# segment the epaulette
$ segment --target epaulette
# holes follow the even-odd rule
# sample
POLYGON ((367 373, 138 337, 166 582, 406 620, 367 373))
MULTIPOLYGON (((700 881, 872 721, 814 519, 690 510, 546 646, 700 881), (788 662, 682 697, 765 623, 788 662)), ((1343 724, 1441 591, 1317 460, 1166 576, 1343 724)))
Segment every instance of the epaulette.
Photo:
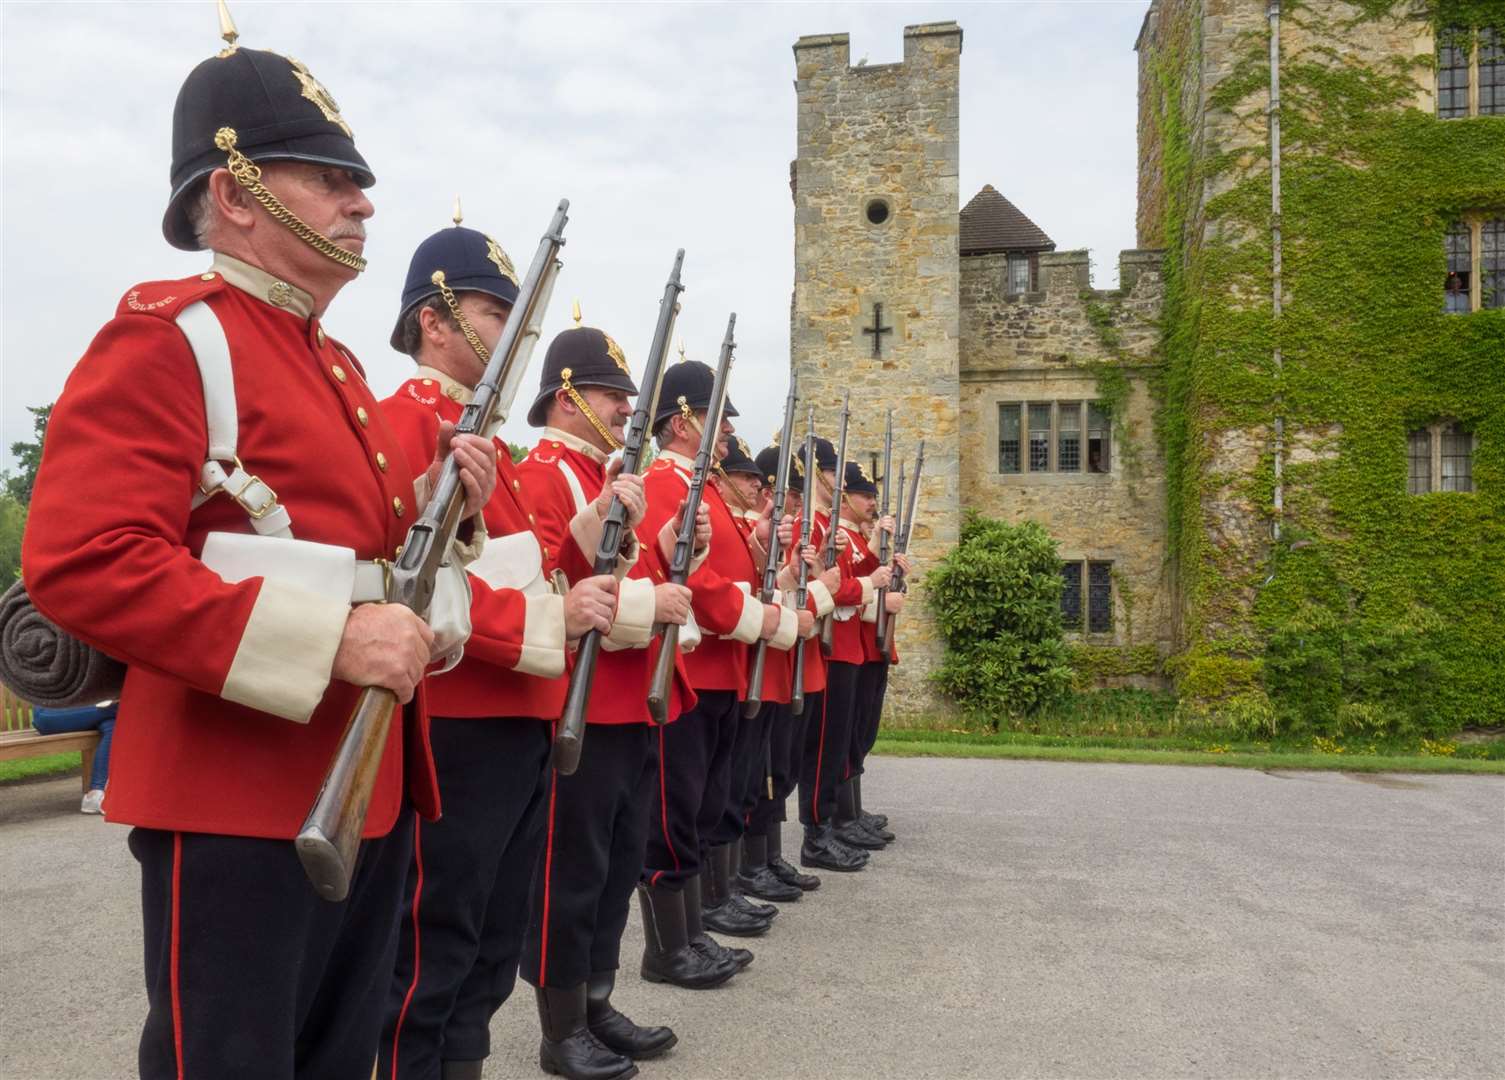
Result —
MULTIPOLYGON (((430 394, 423 394, 419 379, 410 379, 399 389, 399 393, 403 393, 420 404, 431 407, 437 404, 439 397, 437 390, 430 394)), ((434 386, 432 380, 421 380, 434 386)))
POLYGON ((222 276, 216 273, 179 279, 147 282, 136 285, 125 294, 117 308, 117 316, 133 314, 149 314, 172 321, 190 304, 222 290, 227 286, 222 276))

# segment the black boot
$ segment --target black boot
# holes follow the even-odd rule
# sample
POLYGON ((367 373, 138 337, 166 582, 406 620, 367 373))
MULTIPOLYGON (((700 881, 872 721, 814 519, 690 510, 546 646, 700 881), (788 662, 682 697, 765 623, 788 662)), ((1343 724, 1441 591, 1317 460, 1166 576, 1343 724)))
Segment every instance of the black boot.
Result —
POLYGON ((896 836, 888 828, 888 819, 886 815, 870 813, 864 809, 862 797, 861 780, 861 773, 852 779, 855 810, 858 821, 871 832, 886 842, 892 842, 896 836))
MULTIPOLYGON (((677 1036, 670 1028, 661 1026, 644 1028, 635 1024, 611 1004, 610 997, 614 987, 615 971, 593 973, 587 983, 587 1022, 590 1032, 607 1048, 635 1060, 651 1058, 661 1054, 677 1044, 677 1036)), ((480 1080, 477 1072, 475 1080, 480 1080)))
POLYGON ((484 1060, 441 1060, 441 1080, 482 1080, 484 1060))
POLYGON ((587 1024, 587 985, 582 983, 570 988, 539 987, 535 990, 542 1033, 540 1048, 540 1066, 545 1072, 575 1080, 627 1080, 639 1071, 630 1059, 603 1045, 591 1032, 587 1024))
POLYGON ((849 779, 838 786, 835 822, 835 835, 838 840, 850 847, 871 851, 880 850, 886 846, 885 842, 862 826, 857 816, 855 794, 855 779, 849 779))
POLYGON ((819 876, 803 873, 782 857, 782 822, 771 822, 766 838, 769 871, 780 881, 808 892, 819 888, 821 882, 819 876))
MULTIPOLYGON (((684 892, 663 887, 638 884, 637 889, 645 932, 645 949, 640 973, 646 981, 669 984, 688 989, 705 989, 721 985, 738 970, 737 965, 708 958, 700 949, 691 947, 686 908, 689 897, 684 892)), ((699 926, 698 913, 694 925, 699 926)))
POLYGON ((751 915, 732 904, 725 873, 718 872, 718 853, 728 853, 726 846, 709 849, 699 878, 702 891, 701 920, 706 929, 737 937, 752 937, 767 933, 771 920, 751 915))
POLYGON ((801 849, 800 860, 801 865, 818 867, 839 872, 852 872, 862 870, 867 862, 867 854, 851 850, 834 839, 832 826, 828 823, 816 826, 806 826, 804 842, 801 849))
POLYGON ((775 906, 748 900, 740 888, 735 874, 741 862, 742 841, 740 840, 713 850, 718 884, 718 891, 725 891, 731 907, 754 917, 771 920, 779 914, 779 909, 775 906))
POLYGON ((713 963, 727 966, 733 975, 751 964, 754 958, 752 950, 726 947, 706 933, 702 921, 703 911, 699 877, 688 880, 685 887, 685 909, 687 920, 687 932, 690 945, 713 963))
POLYGON ((778 878, 768 865, 768 840, 766 836, 747 834, 742 841, 742 858, 736 881, 736 886, 746 893, 759 898, 784 903, 797 901, 803 897, 803 890, 778 878))

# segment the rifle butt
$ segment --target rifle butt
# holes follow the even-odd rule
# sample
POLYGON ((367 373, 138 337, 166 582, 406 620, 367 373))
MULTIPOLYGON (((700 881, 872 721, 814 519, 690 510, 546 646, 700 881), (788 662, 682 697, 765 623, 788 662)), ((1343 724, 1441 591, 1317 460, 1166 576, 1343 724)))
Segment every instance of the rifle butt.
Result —
POLYGON ((744 718, 751 719, 756 717, 762 706, 761 691, 766 663, 767 640, 760 640, 755 651, 754 658, 749 677, 748 692, 743 711, 744 718))
POLYGON ((572 672, 566 698, 554 739, 552 764, 555 771, 562 775, 572 775, 578 767, 586 728, 588 707, 601 638, 599 632, 592 630, 583 635, 578 648, 576 664, 572 672))
POLYGON ((667 721, 675 658, 678 651, 679 628, 676 624, 666 626, 662 635, 647 698, 647 703, 651 720, 655 725, 664 725, 667 721))
POLYGON ((351 716, 319 792, 294 842, 302 867, 319 896, 332 902, 343 901, 348 895, 372 793, 393 716, 398 704, 395 694, 383 688, 365 688, 351 716))
POLYGON ((881 643, 887 632, 887 621, 886 602, 888 589, 879 589, 877 593, 877 604, 875 616, 875 639, 881 643))
POLYGON ((804 695, 802 689, 796 689, 792 691, 790 704, 791 716, 797 719, 803 716, 805 704, 804 695))
POLYGON ((834 618, 828 614, 823 620, 820 633, 820 647, 823 656, 827 657, 831 656, 834 645, 834 618))

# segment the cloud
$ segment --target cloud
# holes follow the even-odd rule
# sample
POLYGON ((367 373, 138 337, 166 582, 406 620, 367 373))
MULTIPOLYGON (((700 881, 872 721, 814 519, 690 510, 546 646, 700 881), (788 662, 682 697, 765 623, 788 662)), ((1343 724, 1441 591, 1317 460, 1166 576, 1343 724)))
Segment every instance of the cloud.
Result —
MULTIPOLYGON (((245 44, 302 59, 338 100, 378 178, 367 253, 373 268, 340 295, 325 321, 361 359, 379 392, 391 391, 412 367, 386 344, 410 253, 423 236, 447 224, 455 194, 462 194, 468 223, 495 236, 522 267, 561 195, 573 200, 565 262, 545 336, 569 326, 570 299, 580 297, 587 321, 607 329, 640 366, 675 247, 687 248, 681 335, 691 356, 712 361, 730 310, 738 311, 739 354, 733 388, 750 442, 759 443, 777 426, 787 373, 793 232, 787 170, 795 145, 792 43, 802 34, 848 31, 854 58, 880 63, 901 59, 903 25, 954 18, 962 24, 961 200, 991 181, 1064 247, 1090 246, 1110 275, 1118 249, 1134 244, 1136 66, 1132 46, 1146 3, 791 5, 384 3, 370 5, 231 2, 245 44)), ((0 448, 31 435, 27 405, 55 400, 69 370, 133 282, 194 274, 207 260, 167 248, 158 227, 167 192, 172 102, 187 71, 219 48, 213 5, 141 2, 128 5, 6 3, 0 30, 0 232, 5 311, 0 389, 0 448)), ((505 432, 517 442, 534 438, 518 417, 505 432)))

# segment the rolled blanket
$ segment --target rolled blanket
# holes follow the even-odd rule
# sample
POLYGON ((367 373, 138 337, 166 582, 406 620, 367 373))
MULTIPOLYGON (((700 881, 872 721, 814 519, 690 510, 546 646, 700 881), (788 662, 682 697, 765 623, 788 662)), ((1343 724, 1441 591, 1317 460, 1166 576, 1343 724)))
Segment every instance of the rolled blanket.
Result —
POLYGON ((119 699, 127 666, 75 639, 46 618, 34 607, 20 579, 0 596, 0 680, 22 699, 36 706, 61 708, 119 699))

